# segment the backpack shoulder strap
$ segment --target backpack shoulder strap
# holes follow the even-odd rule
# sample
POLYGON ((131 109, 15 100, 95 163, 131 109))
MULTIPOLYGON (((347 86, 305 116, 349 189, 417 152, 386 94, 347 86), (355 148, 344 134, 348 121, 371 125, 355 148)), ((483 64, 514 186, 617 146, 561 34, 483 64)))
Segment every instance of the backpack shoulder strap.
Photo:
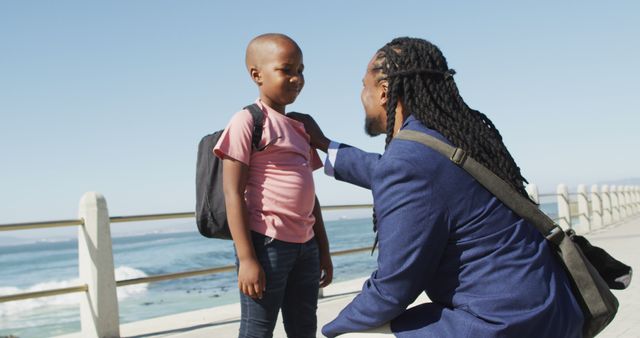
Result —
POLYGON ((494 195, 513 211, 538 229, 542 234, 546 238, 557 245, 559 245, 565 235, 561 228, 557 225, 532 202, 513 189, 510 185, 483 165, 467 155, 463 149, 454 147, 432 136, 422 132, 404 129, 400 131, 395 138, 413 141, 424 144, 440 153, 465 170, 494 195))
POLYGON ((254 127, 252 135, 252 142, 254 149, 259 149, 259 144, 262 137, 263 128, 264 122, 264 114, 262 110, 258 105, 254 103, 243 108, 249 110, 253 118, 254 127))

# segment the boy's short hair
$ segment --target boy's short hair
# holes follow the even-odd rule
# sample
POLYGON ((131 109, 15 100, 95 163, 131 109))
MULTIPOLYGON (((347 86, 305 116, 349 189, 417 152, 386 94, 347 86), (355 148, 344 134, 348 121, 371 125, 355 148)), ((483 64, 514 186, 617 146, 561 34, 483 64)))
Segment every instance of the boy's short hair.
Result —
POLYGON ((297 48, 300 53, 302 53, 302 51, 298 44, 291 38, 285 34, 279 33, 266 33, 255 37, 251 40, 247 46, 245 56, 245 63, 248 71, 250 71, 252 66, 255 66, 257 61, 255 59, 260 52, 261 47, 263 47, 266 43, 281 40, 287 41, 293 44, 297 48))

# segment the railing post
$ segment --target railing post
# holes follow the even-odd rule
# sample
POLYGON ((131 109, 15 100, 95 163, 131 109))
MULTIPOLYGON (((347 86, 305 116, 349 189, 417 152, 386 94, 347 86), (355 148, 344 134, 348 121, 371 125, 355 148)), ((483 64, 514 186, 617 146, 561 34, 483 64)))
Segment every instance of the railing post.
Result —
POLYGON ((636 211, 637 213, 640 212, 640 186, 636 186, 634 192, 635 190, 635 201, 636 211))
POLYGON ((620 219, 624 219, 628 216, 627 207, 626 190, 626 186, 619 186, 618 188, 618 192, 620 208, 620 219))
POLYGON ((628 217, 629 216, 629 212, 627 209, 627 187, 626 185, 622 185, 618 187, 618 198, 620 201, 620 219, 624 219, 628 217))
POLYGON ((635 215, 638 211, 636 196, 636 188, 635 186, 631 186, 630 189, 630 201, 632 213, 632 215, 635 215))
POLYGON ((79 228, 78 242, 79 248, 79 275, 81 282, 88 286, 88 291, 82 296, 80 304, 81 330, 83 337, 119 337, 119 315, 110 230, 110 224, 106 200, 101 194, 93 192, 87 192, 80 199, 79 216, 83 221, 84 225, 79 228))
POLYGON ((630 186, 629 189, 629 198, 628 200, 630 208, 630 215, 632 216, 636 214, 637 208, 636 210, 635 195, 635 186, 630 186))
POLYGON ((601 195, 603 203, 603 224, 604 226, 608 225, 612 223, 612 215, 611 196, 609 190, 609 186, 607 185, 603 185, 602 188, 602 193, 601 195))
POLYGON ((611 200, 612 220, 614 222, 616 222, 620 220, 620 207, 618 191, 618 187, 616 186, 611 186, 610 191, 611 200))
POLYGON ((526 186, 525 189, 531 199, 537 204, 539 204, 539 192, 537 187, 536 184, 531 183, 526 186))
POLYGON ((628 198, 629 212, 629 216, 633 216, 636 214, 637 210, 635 196, 635 186, 629 186, 628 191, 628 198))
POLYGON ((594 230, 602 228, 603 222, 602 215, 603 217, 602 208, 602 200, 600 195, 598 191, 598 185, 591 185, 591 203, 592 207, 591 216, 591 229, 594 230))
POLYGON ((559 219, 558 223, 562 228, 566 230, 571 228, 571 222, 570 203, 569 198, 568 187, 564 184, 559 184, 557 187, 557 197, 558 215, 559 219))
POLYGON ((626 217, 630 217, 634 214, 633 209, 633 205, 631 191, 631 186, 627 185, 624 190, 625 199, 625 203, 626 217))
POLYGON ((629 186, 629 191, 628 200, 630 212, 630 216, 631 216, 635 215, 637 211, 636 207, 635 194, 635 186, 629 186))
POLYGON ((637 213, 637 209, 635 191, 635 186, 630 186, 629 189, 629 203, 631 216, 635 215, 637 213))
POLYGON ((640 186, 635 186, 633 187, 633 191, 634 199, 633 197, 634 203, 634 207, 635 213, 636 213, 640 212, 640 186))
POLYGON ((634 215, 634 206, 633 201, 632 186, 627 185, 625 189, 627 208, 627 217, 634 215))
POLYGON ((586 186, 584 184, 580 184, 577 188, 578 213, 579 219, 578 225, 575 229, 577 233, 586 233, 591 230, 590 217, 589 205, 586 186))

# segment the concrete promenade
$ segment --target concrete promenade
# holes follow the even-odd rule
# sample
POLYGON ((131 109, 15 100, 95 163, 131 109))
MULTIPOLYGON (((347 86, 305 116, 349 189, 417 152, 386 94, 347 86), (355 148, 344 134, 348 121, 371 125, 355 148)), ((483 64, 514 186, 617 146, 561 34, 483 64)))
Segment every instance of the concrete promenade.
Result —
MULTIPOLYGON (((237 337, 240 310, 239 303, 162 317, 132 323, 122 324, 120 332, 122 337, 170 337, 174 338, 225 337, 237 337)), ((640 217, 637 216, 624 221, 590 233, 586 237, 595 245, 604 248, 615 257, 632 266, 635 271, 640 271, 640 217)), ((620 303, 620 308, 618 314, 612 323, 597 337, 640 337, 640 281, 635 280, 627 290, 614 291, 620 303)), ((325 297, 319 301, 318 317, 319 327, 333 319, 336 315, 359 291, 366 276, 360 279, 332 284, 324 290, 325 297)), ((279 321, 273 337, 286 337, 282 324, 279 321)), ((429 301, 424 295, 417 299, 414 304, 429 301)), ((62 336, 66 338, 78 338, 79 334, 62 336)), ((374 334, 371 337, 391 336, 374 334)))

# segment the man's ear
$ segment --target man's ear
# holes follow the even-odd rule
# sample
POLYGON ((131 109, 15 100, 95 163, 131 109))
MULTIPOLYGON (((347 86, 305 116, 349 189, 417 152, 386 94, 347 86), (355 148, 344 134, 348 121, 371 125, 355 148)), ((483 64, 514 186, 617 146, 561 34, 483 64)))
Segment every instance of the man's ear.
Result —
POLYGON ((262 83, 261 74, 259 70, 255 67, 251 67, 249 71, 250 71, 250 75, 252 79, 257 85, 261 85, 262 83))
POLYGON ((388 82, 386 81, 382 81, 380 84, 380 105, 386 107, 387 102, 388 98, 388 82))

